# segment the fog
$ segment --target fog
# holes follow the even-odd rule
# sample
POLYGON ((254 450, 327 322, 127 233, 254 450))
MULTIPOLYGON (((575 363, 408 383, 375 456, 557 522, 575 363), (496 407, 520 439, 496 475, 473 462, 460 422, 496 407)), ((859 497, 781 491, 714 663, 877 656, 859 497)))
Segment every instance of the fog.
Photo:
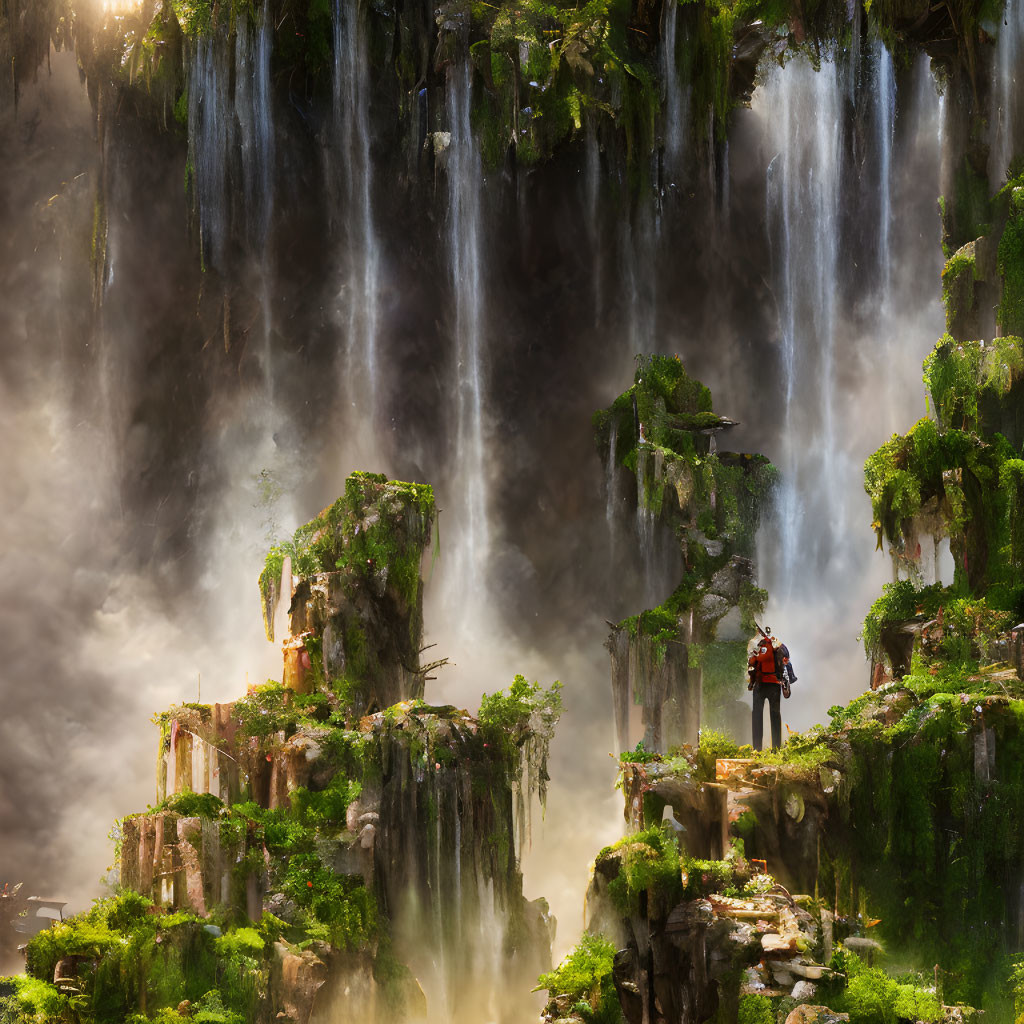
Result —
POLYGON ((861 620, 891 569, 875 548, 861 466, 877 445, 924 413, 919 363, 943 328, 938 293, 942 109, 920 66, 899 76, 892 120, 877 126, 867 102, 844 106, 838 69, 831 180, 836 251, 820 284, 835 306, 827 340, 811 314, 794 309, 792 338, 783 327, 785 253, 772 239, 769 170, 794 137, 772 114, 779 103, 806 104, 814 79, 793 66, 762 81, 751 109, 738 112, 730 135, 728 197, 678 191, 653 215, 650 196, 623 210, 611 203, 605 155, 576 151, 545 169, 515 177, 451 158, 449 171, 479 183, 478 204, 460 208, 428 183, 389 198, 385 165, 370 189, 322 156, 332 132, 330 111, 301 117, 280 100, 263 114, 275 136, 274 219, 266 247, 238 243, 247 209, 231 161, 198 191, 224 186, 231 197, 222 228, 198 227, 183 184, 187 143, 125 112, 99 128, 73 54, 57 52, 0 119, 0 241, 1 609, 4 715, 0 725, 0 877, 80 909, 102 893, 113 821, 154 801, 155 711, 182 700, 227 701, 280 671, 280 652, 263 637, 257 581, 265 550, 337 497, 350 470, 366 469, 434 483, 440 512, 441 554, 427 584, 426 641, 449 660, 427 697, 476 709, 481 695, 507 686, 515 674, 564 685, 565 714, 552 750, 550 800, 523 858, 527 897, 547 896, 559 921, 558 955, 578 937, 590 860, 624 829, 616 772, 605 622, 640 610, 647 588, 630 515, 609 530, 602 463, 594 447, 589 417, 630 384, 637 351, 673 352, 714 391, 716 411, 740 421, 728 444, 769 455, 782 471, 782 489, 758 540, 770 625, 791 647, 800 678, 783 716, 794 730, 808 727, 867 686, 868 668, 857 639, 861 620), (368 322, 376 326, 372 386, 352 387, 344 360, 368 322), (355 204, 373 202, 357 236, 332 229, 355 204), (891 145, 888 180, 874 178, 886 132, 891 145), (893 226, 886 253, 866 219, 893 226), (354 273, 353 262, 373 247, 374 273, 354 273), (450 275, 453 251, 472 264, 474 274, 450 275), (466 402, 479 402, 480 417, 467 429, 466 402), (900 218, 882 213, 881 189, 900 218), (201 269, 198 235, 212 264, 201 269), (210 230, 228 232, 220 251, 210 230), (465 372, 473 344, 476 378, 465 372))

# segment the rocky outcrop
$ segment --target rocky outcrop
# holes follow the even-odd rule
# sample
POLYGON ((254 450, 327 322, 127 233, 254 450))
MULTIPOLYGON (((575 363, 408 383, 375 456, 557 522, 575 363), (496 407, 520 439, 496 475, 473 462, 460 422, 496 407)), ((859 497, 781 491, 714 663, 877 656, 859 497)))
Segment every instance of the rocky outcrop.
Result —
POLYGON ((637 504, 638 553, 645 563, 662 560, 659 547, 678 547, 683 578, 662 605, 616 623, 605 646, 610 651, 618 743, 625 750, 640 738, 647 750, 663 750, 685 743, 695 744, 701 724, 730 729, 733 724, 732 704, 745 685, 746 629, 753 633, 751 618, 762 608, 766 595, 755 586, 754 543, 761 508, 774 478, 773 466, 762 456, 717 451, 717 437, 736 423, 713 413, 709 389, 687 375, 678 358, 654 356, 641 359, 633 386, 594 417, 597 442, 605 464, 629 470, 637 483, 629 502, 637 504), (632 737, 629 728, 629 705, 634 702, 642 707, 643 736, 632 737))
MULTIPOLYGON (((1020 813, 1014 764, 1024 746, 1024 691, 1014 669, 997 665, 971 678, 972 691, 945 692, 933 673, 858 698, 847 708, 834 708, 832 726, 792 738, 784 753, 764 763, 745 749, 717 759, 709 748, 683 748, 669 756, 644 755, 622 764, 620 779, 629 834, 597 857, 588 894, 587 928, 615 944, 614 980, 622 1010, 631 1024, 737 1018, 738 1000, 754 996, 773 1000, 772 1009, 806 1003, 795 1019, 841 1019, 827 1005, 843 995, 849 954, 857 957, 851 970, 874 963, 887 950, 911 950, 920 962, 937 965, 933 976, 946 1003, 979 1003, 992 974, 984 962, 965 972, 958 954, 964 935, 985 946, 994 965, 1003 951, 1019 948, 1024 909, 1015 880, 1023 843, 962 845, 959 837, 985 830, 1006 837, 1018 835, 1020 813), (965 874, 956 851, 968 851, 972 866, 965 874), (971 878, 988 879, 980 893, 971 878)), ((942 654, 937 637, 923 646, 928 659, 942 654)), ((922 987, 934 987, 930 974, 913 997, 934 999, 922 987)), ((878 974, 871 986, 896 985, 878 974)))
MULTIPOLYGON (((624 1016, 630 1024, 673 1024, 718 1019, 735 1020, 738 1000, 747 994, 812 998, 818 981, 832 974, 822 963, 822 930, 816 903, 807 897, 794 897, 779 884, 765 892, 738 899, 710 891, 700 897, 667 904, 658 889, 649 888, 632 913, 626 913, 618 930, 613 976, 624 1016)), ((588 912, 593 930, 613 917, 616 885, 621 893, 623 871, 628 871, 629 845, 599 856, 588 896, 588 912)), ((746 865, 738 864, 732 878, 740 884, 752 878, 746 865)), ((713 889, 713 883, 686 879, 685 889, 713 889)))
POLYGON ((254 688, 231 704, 176 706, 158 717, 157 808, 122 822, 120 882, 164 910, 207 919, 257 922, 274 943, 252 929, 241 938, 223 937, 218 925, 208 925, 224 956, 262 951, 268 962, 252 1013, 300 1024, 334 1019, 340 1007, 354 1020, 422 1019, 426 994, 457 1018, 483 990, 500 1006, 532 986, 549 964, 553 923, 544 900, 526 901, 517 859, 525 827, 517 818, 546 784, 547 747, 561 708, 557 684, 547 692, 517 676, 510 690, 485 697, 479 718, 451 706, 430 706, 421 699, 422 555, 431 535, 434 511, 431 488, 354 473, 342 498, 272 553, 261 581, 272 622, 275 575, 287 555, 292 566, 290 619, 293 633, 283 644, 284 682, 254 688))
POLYGON ((345 496, 297 531, 292 541, 272 549, 260 579, 268 638, 273 640, 273 623, 285 559, 289 559, 292 578, 284 588, 289 604, 290 637, 284 641, 284 684, 302 694, 345 680, 345 701, 355 719, 398 702, 423 696, 425 672, 420 670, 419 658, 422 633, 422 591, 421 562, 432 537, 435 514, 433 491, 428 485, 389 481, 380 474, 354 473, 347 479, 345 496))

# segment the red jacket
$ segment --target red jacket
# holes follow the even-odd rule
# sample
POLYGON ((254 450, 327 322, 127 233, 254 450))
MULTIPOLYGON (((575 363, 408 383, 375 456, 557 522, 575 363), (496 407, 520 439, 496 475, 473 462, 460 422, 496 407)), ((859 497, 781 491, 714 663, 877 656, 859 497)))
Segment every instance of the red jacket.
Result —
POLYGON ((763 642, 752 656, 751 660, 755 667, 755 682, 781 684, 776 674, 774 650, 768 642, 763 642))

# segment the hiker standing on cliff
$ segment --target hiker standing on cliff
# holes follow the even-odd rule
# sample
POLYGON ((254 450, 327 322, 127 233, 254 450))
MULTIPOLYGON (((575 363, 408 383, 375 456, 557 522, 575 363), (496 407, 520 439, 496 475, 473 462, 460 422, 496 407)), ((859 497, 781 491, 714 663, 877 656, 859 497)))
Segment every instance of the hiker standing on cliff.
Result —
MULTIPOLYGON (((748 689, 753 691, 752 724, 752 742, 755 750, 761 750, 763 739, 763 711, 766 700, 769 706, 769 716, 773 751, 781 746, 781 702, 785 677, 777 664, 776 656, 777 652, 769 629, 765 629, 748 661, 748 689)), ((784 684, 788 692, 788 679, 784 684)))

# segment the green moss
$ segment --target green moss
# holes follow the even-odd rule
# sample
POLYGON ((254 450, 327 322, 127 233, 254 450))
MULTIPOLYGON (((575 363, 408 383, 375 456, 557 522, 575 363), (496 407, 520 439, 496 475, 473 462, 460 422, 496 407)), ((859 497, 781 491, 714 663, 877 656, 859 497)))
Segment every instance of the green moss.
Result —
POLYGON ((555 969, 539 976, 537 990, 547 989, 552 998, 567 995, 585 1020, 597 1024, 620 1024, 621 1010, 612 975, 615 946, 601 934, 584 933, 578 944, 555 969))
MULTIPOLYGON (((191 915, 158 913, 150 901, 130 891, 96 903, 91 911, 58 923, 33 938, 28 945, 27 967, 34 980, 51 979, 57 960, 71 956, 79 957, 77 985, 80 991, 74 998, 77 1011, 96 1024, 120 1024, 144 1005, 149 1015, 176 1007, 184 1000, 218 1006, 225 1020, 253 1019, 256 1001, 265 989, 270 972, 263 939, 252 928, 228 929, 218 939, 205 928, 206 922, 191 915)), ((47 1017, 65 998, 37 985, 27 993, 38 1009, 50 1006, 47 1017)))
POLYGON ((966 155, 954 171, 954 188, 953 201, 947 207, 946 233, 949 247, 953 251, 986 233, 991 221, 991 205, 987 177, 983 170, 977 170, 966 155))
POLYGON ((664 761, 664 756, 660 753, 646 750, 642 740, 637 743, 636 749, 621 752, 619 759, 620 764, 639 764, 664 761))
POLYGON ((670 909, 682 897, 683 889, 680 857, 677 839, 658 824, 620 840, 610 849, 621 853, 619 874, 609 883, 609 894, 622 915, 632 915, 641 913, 641 896, 645 904, 645 912, 651 915, 653 904, 670 909))
POLYGON ((723 733, 712 729, 702 728, 700 735, 697 753, 697 764, 700 777, 709 781, 714 781, 716 773, 716 761, 721 758, 733 758, 739 756, 740 745, 723 733))
POLYGON ((898 981, 880 968, 867 966, 857 955, 841 949, 832 963, 847 976, 847 987, 836 994, 830 1004, 838 1011, 850 1014, 851 1024, 890 1024, 895 1020, 910 1020, 930 1024, 943 1019, 943 1009, 936 995, 921 985, 898 981))
POLYGON ((877 659, 882 655, 881 638, 883 630, 888 626, 899 625, 916 618, 933 618, 942 602, 942 589, 938 584, 919 589, 908 579, 884 585, 882 595, 874 602, 864 622, 862 633, 862 639, 868 659, 877 659))
POLYGON ((740 997, 737 1024, 775 1024, 775 1015, 772 1000, 766 996, 751 994, 740 997))
POLYGON ((184 33, 193 37, 209 33, 213 26, 214 0, 171 0, 171 7, 184 33))
POLYGON ((942 273, 942 295, 946 313, 947 332, 956 333, 955 325, 960 317, 971 312, 975 304, 974 285, 977 278, 976 259, 972 248, 965 247, 959 250, 947 260, 942 273))
POLYGON ((200 816, 210 818, 217 817, 224 805, 219 797, 211 793, 194 793, 190 791, 186 791, 171 796, 155 810, 166 810, 174 812, 184 817, 200 816))
POLYGON ((297 530, 292 539, 273 546, 268 553, 260 580, 261 590, 265 591, 270 582, 279 579, 285 557, 291 557, 293 574, 302 577, 347 570, 365 579, 385 571, 389 583, 407 604, 414 605, 418 597, 420 556, 430 539, 435 512, 433 490, 429 485, 387 480, 383 474, 357 472, 348 476, 344 495, 314 519, 297 530))
POLYGON ((293 692, 278 682, 271 680, 260 686, 251 687, 246 696, 234 702, 232 710, 233 716, 239 721, 243 734, 254 737, 266 738, 282 730, 289 731, 294 726, 297 716, 293 692))
POLYGON ((187 128, 189 116, 188 111, 188 90, 186 86, 181 92, 174 105, 174 113, 175 121, 183 128, 187 128))
POLYGON ((7 1024, 37 1024, 41 1021, 65 1020, 72 1011, 68 997, 57 990, 52 984, 33 977, 20 976, 8 979, 0 979, 0 1019, 7 1024))
POLYGON ((1003 280, 1002 296, 997 312, 997 321, 1002 335, 1024 335, 1024 184, 1009 185, 1009 206, 1007 222, 1000 238, 998 248, 998 268, 1003 280))

